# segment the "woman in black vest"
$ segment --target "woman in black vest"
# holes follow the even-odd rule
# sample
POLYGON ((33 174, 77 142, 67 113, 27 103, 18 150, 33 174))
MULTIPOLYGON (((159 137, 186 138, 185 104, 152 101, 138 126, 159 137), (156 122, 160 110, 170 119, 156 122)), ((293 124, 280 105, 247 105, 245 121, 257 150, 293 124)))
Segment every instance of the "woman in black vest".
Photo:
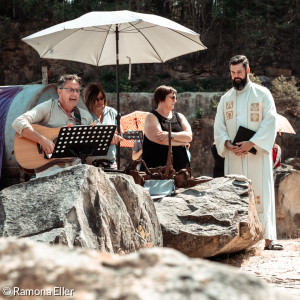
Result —
POLYGON ((173 168, 178 171, 189 166, 189 154, 187 150, 192 139, 192 134, 191 127, 186 118, 181 113, 177 113, 173 111, 176 102, 177 102, 176 91, 174 88, 163 85, 157 88, 154 93, 154 99, 157 109, 152 111, 146 116, 144 128, 145 136, 144 134, 143 153, 142 157, 148 167, 157 167, 166 165, 168 152, 168 123, 171 122, 172 133, 171 134, 171 138, 173 157, 173 168))

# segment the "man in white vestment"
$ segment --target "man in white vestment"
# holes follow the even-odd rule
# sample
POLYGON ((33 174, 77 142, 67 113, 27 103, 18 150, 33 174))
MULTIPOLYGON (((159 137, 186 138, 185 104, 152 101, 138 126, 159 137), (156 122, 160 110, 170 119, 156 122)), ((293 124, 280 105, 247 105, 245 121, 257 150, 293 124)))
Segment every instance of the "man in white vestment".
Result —
POLYGON ((225 158, 224 169, 225 175, 230 174, 239 174, 251 179, 255 196, 256 207, 260 220, 262 224, 266 250, 282 250, 283 246, 276 242, 276 228, 275 205, 273 174, 272 148, 276 137, 276 110, 274 100, 269 90, 266 88, 251 82, 249 78, 250 69, 248 59, 242 55, 232 57, 229 63, 233 86, 225 95, 223 95, 218 106, 214 127, 214 137, 217 149, 219 155, 225 158), (239 142, 234 145, 232 143, 240 125, 256 132, 250 140, 243 141, 239 142), (248 152, 254 147, 256 150, 256 155, 248 152))

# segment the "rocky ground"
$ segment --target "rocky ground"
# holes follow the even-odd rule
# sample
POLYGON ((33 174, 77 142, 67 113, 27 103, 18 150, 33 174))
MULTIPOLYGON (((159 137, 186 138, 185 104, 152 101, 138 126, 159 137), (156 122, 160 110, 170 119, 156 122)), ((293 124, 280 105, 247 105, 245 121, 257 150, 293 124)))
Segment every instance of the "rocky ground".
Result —
POLYGON ((284 251, 269 251, 263 250, 264 245, 264 241, 260 242, 246 252, 239 253, 234 255, 218 257, 212 260, 238 267, 247 272, 266 281, 270 286, 275 286, 287 294, 291 294, 300 297, 300 238, 295 239, 278 240, 284 247, 284 251))

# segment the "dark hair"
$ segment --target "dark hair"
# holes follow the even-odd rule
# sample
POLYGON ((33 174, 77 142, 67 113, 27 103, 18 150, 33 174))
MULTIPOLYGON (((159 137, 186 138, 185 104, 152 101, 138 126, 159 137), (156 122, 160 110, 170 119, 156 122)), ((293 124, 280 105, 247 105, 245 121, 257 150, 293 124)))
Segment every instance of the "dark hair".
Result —
POLYGON ((104 104, 106 107, 107 101, 107 100, 105 92, 102 86, 98 83, 91 83, 85 88, 84 93, 84 102, 87 107, 89 111, 92 111, 93 104, 94 104, 99 93, 101 92, 104 98, 104 104))
POLYGON ((229 67, 230 69, 231 65, 235 65, 240 64, 242 63, 245 70, 249 67, 249 62, 246 56, 242 55, 237 55, 233 57, 232 57, 229 62, 229 67))
POLYGON ((177 93, 176 89, 175 89, 172 87, 163 85, 156 88, 156 89, 154 93, 154 101, 157 106, 158 106, 159 103, 165 101, 166 96, 171 93, 177 93))
POLYGON ((57 88, 63 88, 66 82, 66 81, 70 80, 74 80, 78 82, 81 86, 82 82, 82 81, 81 77, 80 77, 75 74, 67 74, 60 76, 60 78, 58 80, 57 84, 57 88))

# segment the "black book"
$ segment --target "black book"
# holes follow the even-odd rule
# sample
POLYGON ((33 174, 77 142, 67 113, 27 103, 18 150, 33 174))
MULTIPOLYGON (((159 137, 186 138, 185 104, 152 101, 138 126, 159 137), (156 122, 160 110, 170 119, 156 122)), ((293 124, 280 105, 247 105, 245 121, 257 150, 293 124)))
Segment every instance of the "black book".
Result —
MULTIPOLYGON (((237 142, 248 141, 251 139, 256 132, 247 128, 243 127, 244 126, 239 126, 239 127, 233 142, 232 141, 233 145, 236 145, 237 142)), ((256 154, 257 150, 253 147, 248 151, 251 152, 252 154, 256 154)))

